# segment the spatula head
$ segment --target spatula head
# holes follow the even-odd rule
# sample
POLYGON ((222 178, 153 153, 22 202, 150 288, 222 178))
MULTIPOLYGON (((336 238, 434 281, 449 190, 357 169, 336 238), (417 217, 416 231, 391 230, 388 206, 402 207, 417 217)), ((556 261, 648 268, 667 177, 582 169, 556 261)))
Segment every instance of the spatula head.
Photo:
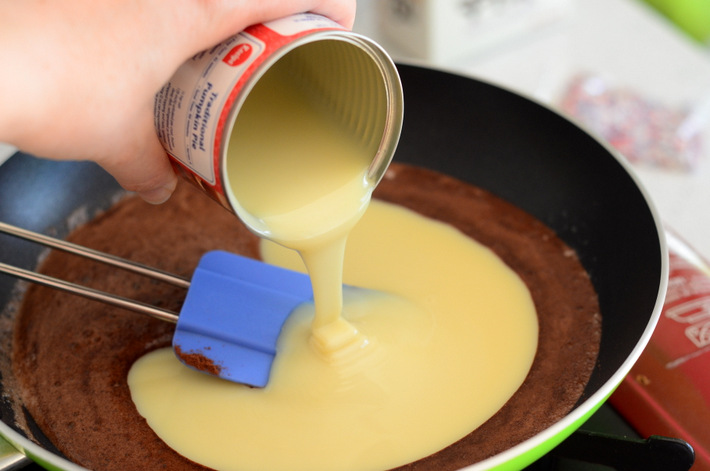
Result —
POLYGON ((272 363, 276 354, 276 344, 284 323, 291 313, 299 304, 312 300, 312 288, 307 275, 267 264, 260 261, 221 251, 213 251, 204 255, 193 275, 186 299, 180 313, 173 339, 173 347, 178 358, 189 367, 232 381, 262 388, 268 383, 272 363))

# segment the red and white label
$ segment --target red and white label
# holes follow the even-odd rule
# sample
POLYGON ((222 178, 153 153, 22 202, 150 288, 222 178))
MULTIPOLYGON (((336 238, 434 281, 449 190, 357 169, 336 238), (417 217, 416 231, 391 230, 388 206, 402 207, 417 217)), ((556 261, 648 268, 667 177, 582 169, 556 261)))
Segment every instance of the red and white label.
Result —
POLYGON ((185 63, 155 97, 155 126, 161 142, 169 154, 182 170, 210 195, 228 208, 220 174, 223 134, 231 131, 229 119, 231 111, 243 87, 263 62, 288 44, 314 31, 344 29, 339 24, 319 15, 304 13, 263 24, 254 25, 208 50, 201 52, 185 63))
POLYGON ((252 53, 253 49, 252 45, 248 43, 241 43, 231 49, 225 56, 222 60, 224 63, 232 67, 236 67, 243 64, 248 60, 252 53))

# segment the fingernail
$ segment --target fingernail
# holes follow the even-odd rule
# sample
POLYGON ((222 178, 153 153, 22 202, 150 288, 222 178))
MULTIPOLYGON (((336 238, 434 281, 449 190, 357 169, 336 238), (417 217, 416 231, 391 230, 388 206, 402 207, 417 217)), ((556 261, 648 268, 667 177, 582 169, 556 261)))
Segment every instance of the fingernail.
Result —
POLYGON ((163 203, 169 199, 173 192, 175 188, 175 183, 171 181, 171 184, 166 185, 162 187, 156 189, 138 193, 140 197, 148 203, 157 205, 163 203))

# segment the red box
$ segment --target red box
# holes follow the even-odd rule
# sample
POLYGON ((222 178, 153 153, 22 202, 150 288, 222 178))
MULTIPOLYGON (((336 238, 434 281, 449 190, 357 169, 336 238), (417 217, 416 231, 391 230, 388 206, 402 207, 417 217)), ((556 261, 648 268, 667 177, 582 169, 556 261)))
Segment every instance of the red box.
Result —
POLYGON ((642 436, 661 435, 682 439, 691 444, 697 454, 693 470, 710 470, 710 265, 675 235, 667 233, 670 263, 668 290, 661 317, 648 345, 635 365, 614 394, 609 401, 642 436))

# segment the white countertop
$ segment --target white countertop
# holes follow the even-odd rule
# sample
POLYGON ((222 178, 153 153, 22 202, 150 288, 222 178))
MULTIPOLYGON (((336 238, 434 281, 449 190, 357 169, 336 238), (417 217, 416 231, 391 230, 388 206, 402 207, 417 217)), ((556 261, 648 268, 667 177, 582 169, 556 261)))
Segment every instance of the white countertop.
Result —
MULTIPOLYGON (((689 40, 649 8, 635 0, 570 0, 570 8, 563 19, 546 28, 483 52, 448 63, 430 65, 473 76, 501 85, 554 106, 564 85, 577 73, 584 72, 601 75, 620 85, 627 86, 671 106, 690 104, 710 97, 710 53, 689 40)), ((694 172, 686 173, 636 167, 638 176, 648 191, 663 220, 704 255, 710 259, 710 201, 710 124, 706 124, 704 132, 705 146, 700 165, 694 172)), ((360 0, 355 30, 375 38, 397 59, 406 58, 381 36, 375 25, 374 0, 360 0)), ((0 143, 0 163, 15 150, 0 143)))

